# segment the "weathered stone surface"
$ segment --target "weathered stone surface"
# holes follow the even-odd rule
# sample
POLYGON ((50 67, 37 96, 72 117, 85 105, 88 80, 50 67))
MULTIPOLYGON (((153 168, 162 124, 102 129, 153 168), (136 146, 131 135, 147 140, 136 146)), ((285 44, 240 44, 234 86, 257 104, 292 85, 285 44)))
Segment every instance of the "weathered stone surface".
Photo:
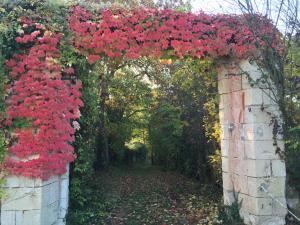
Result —
MULTIPOLYGON (((224 203, 229 205, 238 200, 242 204, 240 213, 246 224, 253 225, 283 225, 286 212, 284 208, 278 206, 272 198, 260 188, 262 184, 272 196, 281 200, 282 204, 286 206, 285 195, 285 175, 286 177, 285 165, 276 153, 276 146, 273 145, 273 127, 270 123, 273 116, 281 123, 280 116, 278 107, 271 97, 269 90, 250 84, 248 80, 248 76, 255 81, 259 80, 263 71, 259 69, 255 63, 250 63, 245 59, 234 69, 232 65, 220 67, 218 71, 219 75, 220 107, 221 143, 224 199, 224 203), (225 74, 243 74, 240 78, 227 76, 225 74)), ((281 136, 277 135, 277 140, 279 147, 284 151, 284 145, 281 136)))
MULTIPOLYGON (((68 209, 69 197, 68 192, 69 194, 69 177, 62 179, 60 185, 60 190, 61 190, 60 194, 60 198, 59 213, 58 218, 64 219, 66 216, 68 209)), ((66 177, 65 175, 64 177, 66 177)))
POLYGON ((248 77, 250 77, 251 80, 255 82, 262 77, 262 69, 258 67, 256 63, 253 61, 249 62, 249 60, 242 60, 241 62, 240 60, 238 67, 240 67, 235 69, 240 71, 240 73, 243 72, 243 88, 244 89, 252 88, 252 86, 250 84, 248 77))
POLYGON ((285 162, 282 160, 273 160, 271 161, 272 169, 272 176, 278 177, 276 176, 285 177, 286 175, 286 171, 285 162))
POLYGON ((222 156, 227 157, 229 156, 229 146, 230 148, 229 144, 229 140, 226 140, 222 139, 220 144, 221 146, 221 152, 222 156))
POLYGON ((281 216, 285 216, 287 213, 287 208, 283 207, 287 205, 286 198, 284 197, 281 198, 277 198, 273 200, 273 215, 281 216))
POLYGON ((16 187, 33 187, 34 185, 35 180, 26 177, 18 176, 8 176, 4 185, 3 186, 3 187, 7 187, 11 188, 16 187))
POLYGON ((248 194, 249 190, 248 192, 248 177, 243 175, 241 175, 233 174, 231 180, 232 178, 233 187, 236 192, 240 194, 238 195, 244 194, 248 194))
POLYGON ((63 222, 65 218, 68 206, 68 175, 54 177, 46 182, 39 179, 32 179, 21 177, 12 176, 7 178, 8 182, 6 184, 5 189, 6 197, 2 200, 1 213, 1 225, 52 225, 56 223, 64 224, 63 222))
POLYGON ((272 173, 271 172, 271 161, 269 160, 257 160, 247 159, 249 160, 245 160, 245 167, 247 167, 247 175, 251 177, 270 177, 272 173))
POLYGON ((235 174, 245 176, 249 175, 248 174, 247 165, 246 167, 247 160, 243 160, 240 158, 232 158, 228 160, 228 163, 231 170, 230 171, 235 174))
POLYGON ((41 224, 44 225, 53 224, 57 221, 58 217, 59 209, 59 201, 55 201, 55 202, 44 207, 41 212, 41 224))
MULTIPOLYGON (((273 127, 268 123, 253 123, 251 124, 244 124, 245 134, 245 140, 255 141, 266 140, 273 140, 273 127)), ((280 137, 277 138, 280 139, 280 137)))
POLYGON ((24 211, 22 224, 20 225, 38 225, 42 224, 43 225, 41 222, 41 210, 31 210, 29 211, 24 211))
POLYGON ((16 225, 15 221, 16 219, 16 211, 1 211, 1 225, 16 225))
POLYGON ((245 97, 245 106, 257 106, 262 105, 263 101, 262 96, 262 90, 259 88, 250 88, 252 89, 243 90, 245 97))
POLYGON ((229 159, 226 157, 222 157, 222 171, 225 172, 232 172, 230 170, 229 163, 229 159))
POLYGON ((224 172, 223 170, 222 174, 223 184, 223 188, 229 191, 233 190, 232 174, 227 172, 224 172))
POLYGON ((57 181, 53 183, 51 183, 49 184, 44 186, 42 190, 42 206, 44 207, 50 205, 58 200, 60 196, 60 183, 61 182, 57 181))
POLYGON ((60 178, 59 176, 53 176, 48 180, 44 181, 40 179, 35 179, 35 187, 42 187, 52 183, 58 182, 60 178))
POLYGON ((255 105, 253 106, 247 106, 246 105, 244 114, 245 118, 244 122, 247 123, 251 124, 254 123, 262 123, 269 124, 271 121, 270 115, 267 113, 273 113, 273 108, 265 106, 259 105, 255 105))
MULTIPOLYGON (((245 143, 245 154, 248 159, 273 159, 277 160, 280 158, 278 154, 276 154, 276 146, 273 145, 274 141, 273 140, 269 140, 253 141, 246 140, 245 143)), ((279 145, 282 150, 284 145, 283 141, 278 141, 278 145, 279 145)))
POLYGON ((286 178, 284 177, 268 177, 264 178, 248 177, 248 181, 249 195, 255 197, 268 197, 270 196, 261 189, 261 185, 270 193, 275 197, 284 197, 285 195, 285 186, 286 178))
POLYGON ((245 156, 245 142, 241 140, 239 139, 241 138, 236 138, 231 141, 230 140, 230 145, 229 152, 230 156, 234 158, 239 158, 241 162, 242 161, 245 159, 246 159, 245 156))
POLYGON ((232 138, 232 132, 231 134, 230 129, 231 125, 229 124, 221 124, 220 126, 221 130, 220 137, 221 139, 228 140, 232 138))
POLYGON ((247 196, 247 202, 245 202, 248 212, 254 215, 272 215, 272 199, 270 198, 260 198, 249 196, 247 196))
POLYGON ((285 225, 285 217, 275 216, 263 216, 251 215, 250 213, 249 218, 249 224, 252 225, 285 225))
POLYGON ((5 194, 6 194, 3 201, 2 202, 2 210, 29 210, 40 209, 41 207, 41 188, 37 188, 31 187, 33 188, 23 187, 25 188, 20 187, 22 188, 9 188, 5 189, 5 194))

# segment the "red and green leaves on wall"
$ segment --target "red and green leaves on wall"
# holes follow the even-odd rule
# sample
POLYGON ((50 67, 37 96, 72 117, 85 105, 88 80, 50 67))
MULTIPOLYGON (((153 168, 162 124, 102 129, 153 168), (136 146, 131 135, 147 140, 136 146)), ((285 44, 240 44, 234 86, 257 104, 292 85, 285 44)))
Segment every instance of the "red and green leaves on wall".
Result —
MULTIPOLYGON (((214 59, 224 57, 246 58, 257 53, 260 48, 267 47, 275 47, 279 52, 283 51, 279 33, 268 20, 258 16, 256 26, 258 33, 251 32, 247 24, 247 16, 213 15, 184 13, 167 10, 143 9, 130 11, 126 10, 103 10, 96 15, 79 6, 70 9, 69 26, 73 34, 73 44, 79 53, 86 56, 88 63, 92 64, 100 60, 104 56, 114 58, 133 59, 142 56, 147 56, 161 58, 173 58, 193 57, 200 58, 209 57, 214 59)), ((32 21, 25 18, 20 18, 23 26, 28 32, 16 38, 20 46, 20 52, 6 62, 12 82, 8 89, 9 97, 7 101, 7 125, 12 126, 14 122, 21 119, 27 121, 28 126, 13 129, 14 140, 5 159, 5 167, 13 174, 47 179, 53 175, 58 175, 66 172, 66 164, 72 162, 75 158, 74 150, 71 144, 74 140, 75 129, 70 122, 77 119, 80 115, 79 109, 83 104, 80 98, 81 83, 72 84, 69 80, 62 80, 62 74, 71 75, 75 72, 73 68, 62 68, 59 62, 60 56, 59 46, 63 33, 55 33, 46 29, 44 25, 32 21)))
POLYGON ((283 51, 283 46, 280 40, 280 34, 268 20, 259 16, 253 18, 249 15, 240 16, 232 15, 209 15, 202 13, 198 14, 186 13, 182 13, 169 10, 144 9, 134 10, 104 10, 95 14, 79 6, 75 6, 71 11, 69 21, 69 25, 74 34, 74 44, 80 52, 88 56, 89 63, 92 63, 100 59, 101 54, 112 58, 121 57, 132 59, 142 56, 163 57, 180 57, 178 58, 188 57, 205 58, 203 57, 217 58, 226 56, 230 56, 238 58, 247 58, 259 49, 267 46, 274 47, 279 51, 283 51), (249 20, 255 25, 255 29, 249 27, 249 20))
MULTIPOLYGON (((58 62, 60 55, 58 47, 62 35, 53 33, 44 29, 39 29, 38 24, 30 24, 35 30, 28 34, 16 38, 16 41, 21 44, 24 53, 16 55, 6 63, 10 70, 9 75, 13 81, 9 89, 9 97, 7 101, 8 106, 7 113, 7 125, 12 125, 15 120, 22 119, 28 121, 31 125, 21 128, 15 128, 13 131, 15 142, 10 146, 8 155, 5 160, 5 166, 12 174, 36 177, 47 179, 52 175, 62 174, 66 172, 66 164, 75 159, 73 148, 70 143, 74 141, 74 135, 75 131, 70 122, 71 120, 75 120, 80 116, 79 107, 83 105, 80 99, 80 93, 81 83, 72 84, 68 81, 62 80, 62 69, 58 62)), ((64 72, 69 74, 74 72, 73 68, 67 68, 64 72)))

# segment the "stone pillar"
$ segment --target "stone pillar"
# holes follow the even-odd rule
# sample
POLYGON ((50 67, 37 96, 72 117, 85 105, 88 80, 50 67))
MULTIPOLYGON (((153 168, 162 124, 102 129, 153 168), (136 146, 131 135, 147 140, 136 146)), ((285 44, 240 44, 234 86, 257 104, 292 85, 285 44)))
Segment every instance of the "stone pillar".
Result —
POLYGON ((4 188, 5 195, 1 202, 1 225, 64 225, 65 217, 68 204, 68 172, 65 175, 53 177, 47 181, 43 181, 39 179, 33 179, 24 177, 8 176, 4 188))
MULTIPOLYGON (((241 203, 240 213, 246 224, 257 225, 284 225, 285 221, 286 209, 282 207, 278 201, 286 205, 285 190, 286 170, 284 161, 280 159, 279 155, 275 153, 276 149, 273 145, 273 126, 270 125, 272 117, 280 118, 279 109, 267 89, 261 89, 250 85, 248 79, 247 75, 242 72, 247 72, 254 81, 261 77, 261 72, 257 65, 246 60, 236 63, 232 62, 219 66, 218 71, 218 85, 220 97, 220 109, 221 139, 224 203, 230 205, 237 200, 241 203), (268 194, 262 190, 261 185, 270 193, 268 194)), ((282 150, 284 147, 282 137, 277 136, 278 144, 282 150)))

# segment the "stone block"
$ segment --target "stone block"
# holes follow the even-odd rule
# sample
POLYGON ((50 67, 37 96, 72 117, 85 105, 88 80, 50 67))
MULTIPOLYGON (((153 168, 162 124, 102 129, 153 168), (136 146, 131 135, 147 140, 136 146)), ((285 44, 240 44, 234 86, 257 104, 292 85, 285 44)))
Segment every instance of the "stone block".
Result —
POLYGON ((15 221, 16 219, 16 212, 14 211, 7 211, 1 210, 1 225, 16 225, 15 221))
POLYGON ((229 161, 230 160, 226 157, 222 157, 222 171, 225 172, 230 172, 229 161))
POLYGON ((251 215, 250 213, 249 218, 249 220, 251 225, 285 225, 285 219, 284 217, 274 216, 265 216, 251 215))
MULTIPOLYGON (((244 124, 245 138, 245 140, 255 141, 266 140, 273 140, 273 128, 270 124, 266 123, 257 123, 253 124, 244 124)), ((278 140, 280 139, 278 136, 278 140)))
POLYGON ((53 176, 48 180, 44 181, 40 179, 36 179, 35 182, 35 187, 42 187, 48 185, 52 183, 59 182, 59 176, 53 176))
POLYGON ((245 107, 244 120, 245 123, 262 123, 269 124, 271 121, 271 115, 268 114, 268 112, 272 112, 273 111, 268 111, 268 109, 267 107, 265 108, 260 105, 261 106, 255 105, 253 106, 247 106, 245 107))
POLYGON ((59 202, 57 201, 53 203, 46 206, 42 209, 41 220, 42 221, 41 225, 51 225, 55 223, 58 218, 59 208, 59 202))
POLYGON ((286 181, 285 177, 278 177, 262 178, 248 177, 248 185, 249 195, 255 197, 259 197, 257 198, 263 197, 265 198, 270 196, 267 193, 261 189, 261 184, 272 196, 280 198, 285 196, 285 185, 286 181))
POLYGON ((269 215, 271 216, 273 212, 272 205, 272 199, 270 198, 258 198, 250 196, 247 196, 247 209, 249 213, 256 215, 269 215))
POLYGON ((243 91, 245 98, 245 106, 262 105, 263 101, 262 96, 262 90, 258 88, 253 88, 244 90, 243 91))
MULTIPOLYGON (((248 62, 250 61, 248 60, 242 60, 239 64, 239 70, 244 73, 247 73, 249 77, 250 76, 252 80, 256 81, 261 78, 262 74, 264 71, 259 67, 255 61, 248 62)), ((243 77, 247 78, 247 75, 243 75, 243 77)))
POLYGON ((248 183, 247 181, 248 177, 243 175, 241 175, 233 174, 231 179, 232 179, 233 186, 233 190, 238 193, 240 194, 238 195, 248 194, 248 183))
POLYGON ((228 124, 221 124, 220 127, 220 139, 231 139, 232 135, 232 132, 230 132, 230 125, 228 124))
POLYGON ((63 174, 65 175, 53 177, 47 181, 43 181, 39 179, 33 179, 13 176, 9 176, 6 184, 5 191, 6 194, 2 201, 1 210, 1 225, 52 225, 56 223, 59 217, 63 223, 67 212, 68 204, 68 195, 69 179, 67 174, 63 174))
POLYGON ((245 176, 248 174, 247 160, 244 160, 240 158, 231 158, 231 160, 229 160, 229 163, 230 171, 235 174, 245 176))
POLYGON ((42 192, 42 205, 45 206, 49 205, 59 200, 60 194, 60 182, 53 182, 55 183, 51 183, 43 187, 42 192))
POLYGON ((219 109, 230 108, 231 104, 230 99, 231 101, 230 95, 228 94, 220 94, 219 97, 219 109))
POLYGON ((229 92, 236 92, 241 90, 242 88, 242 82, 241 75, 231 75, 233 76, 229 76, 228 82, 229 88, 229 92))
POLYGON ((271 172, 271 161, 269 160, 254 160, 248 159, 244 162, 248 165, 245 165, 247 169, 247 175, 251 177, 270 177, 272 173, 271 172))
POLYGON ((237 158, 239 158, 241 161, 245 159, 245 142, 241 140, 240 135, 240 133, 236 131, 237 135, 231 140, 229 140, 229 153, 230 157, 237 158))
POLYGON ((35 180, 27 177, 19 176, 9 176, 5 177, 6 182, 5 183, 3 186, 4 188, 25 187, 34 187, 34 184, 35 180))
POLYGON ((9 188, 5 189, 5 194, 6 194, 2 202, 2 210, 29 210, 40 209, 41 207, 41 188, 9 188))
POLYGON ((227 107, 226 108, 220 109, 219 112, 219 116, 220 124, 223 125, 229 125, 232 120, 231 117, 232 117, 231 112, 231 108, 227 107))
POLYGON ((32 225, 41 224, 40 216, 41 210, 27 210, 25 211, 16 211, 16 225, 27 225, 31 224, 32 225))
POLYGON ((272 176, 274 176, 285 177, 286 175, 286 169, 285 162, 282 160, 273 160, 271 161, 272 169, 272 176))
POLYGON ((225 189, 229 191, 233 191, 233 185, 232 178, 232 174, 227 172, 222 172, 223 190, 224 189, 225 189))
POLYGON ((221 151, 221 155, 225 157, 228 157, 229 155, 229 146, 230 148, 229 140, 224 139, 220 141, 221 151))
POLYGON ((60 191, 61 189, 60 196, 59 214, 59 218, 65 218, 66 215, 68 210, 69 196, 69 180, 67 177, 66 179, 62 179, 60 185, 60 191))
POLYGON ((285 216, 287 213, 287 205, 286 198, 275 198, 277 199, 273 199, 273 215, 280 216, 285 216))
POLYGON ((24 215, 24 211, 16 211, 16 215, 15 222, 16 220, 16 225, 23 225, 24 220, 23 219, 24 215))
MULTIPOLYGON (((24 211, 23 216, 23 221, 22 225, 45 225, 41 223, 41 210, 30 210, 28 211, 24 211)), ((47 223, 46 225, 48 225, 47 223)))
MULTIPOLYGON (((276 154, 276 146, 273 145, 274 141, 272 140, 249 141, 247 141, 246 139, 245 144, 245 154, 248 159, 272 159, 277 160, 280 158, 278 154, 276 154)), ((283 149, 284 148, 284 144, 283 141, 278 141, 278 143, 279 147, 283 149)))

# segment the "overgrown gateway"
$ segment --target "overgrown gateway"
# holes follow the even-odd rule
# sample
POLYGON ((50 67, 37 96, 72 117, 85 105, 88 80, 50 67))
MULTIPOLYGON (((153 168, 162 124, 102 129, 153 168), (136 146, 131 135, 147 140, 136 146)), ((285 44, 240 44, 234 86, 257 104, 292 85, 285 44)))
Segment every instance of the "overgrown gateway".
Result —
POLYGON ((6 126, 13 128, 14 137, 4 160, 6 170, 9 174, 6 178, 7 182, 4 189, 7 195, 1 205, 1 225, 29 224, 34 225, 63 224, 68 205, 68 166, 75 158, 72 145, 76 126, 70 125, 80 116, 79 109, 83 104, 80 98, 81 82, 64 78, 75 75, 77 70, 71 67, 62 69, 59 63, 61 57, 59 44, 74 46, 79 53, 85 56, 90 64, 96 64, 103 56, 126 61, 143 56, 164 59, 179 59, 189 57, 202 59, 207 58, 214 60, 219 76, 221 138, 224 202, 229 205, 237 201, 242 203, 240 213, 247 224, 284 224, 286 211, 279 203, 286 205, 285 194, 285 165, 277 153, 283 150, 283 142, 280 133, 280 113, 270 86, 258 84, 263 80, 272 85, 271 79, 261 62, 262 52, 275 49, 277 54, 282 54, 283 50, 279 32, 266 19, 256 16, 245 15, 241 16, 181 13, 169 10, 142 9, 138 10, 108 9, 95 14, 79 6, 70 9, 69 20, 69 29, 73 32, 67 43, 61 31, 54 27, 47 26, 46 19, 22 17, 18 20, 24 30, 16 40, 19 53, 6 62, 12 81, 7 102, 7 111, 6 126), (13 123, 21 119, 28 122, 26 126, 18 129, 14 128, 13 123))

